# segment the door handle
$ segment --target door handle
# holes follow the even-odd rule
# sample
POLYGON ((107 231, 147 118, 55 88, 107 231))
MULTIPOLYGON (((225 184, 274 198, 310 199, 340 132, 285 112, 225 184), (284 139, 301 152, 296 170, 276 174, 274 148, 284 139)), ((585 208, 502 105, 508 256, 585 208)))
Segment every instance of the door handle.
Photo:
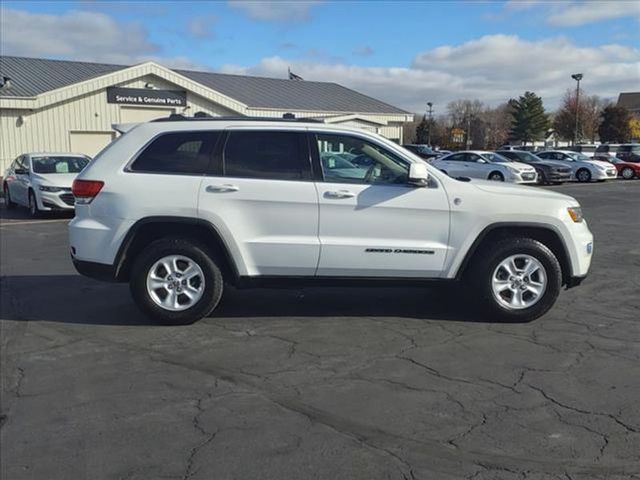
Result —
POLYGON ((221 185, 208 185, 205 190, 209 193, 215 193, 234 192, 239 190, 239 187, 235 185, 229 184, 225 184, 221 185))
POLYGON ((331 198, 341 199, 346 198, 351 198, 355 196, 356 195, 352 192, 345 190, 341 190, 337 191, 329 191, 325 192, 325 196, 331 198))

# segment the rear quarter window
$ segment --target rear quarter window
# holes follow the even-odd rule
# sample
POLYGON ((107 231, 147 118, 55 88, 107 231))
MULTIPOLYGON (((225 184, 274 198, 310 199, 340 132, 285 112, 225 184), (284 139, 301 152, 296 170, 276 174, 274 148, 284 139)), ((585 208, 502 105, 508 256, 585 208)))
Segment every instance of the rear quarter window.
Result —
POLYGON ((204 174, 209 164, 213 150, 220 137, 220 132, 214 131, 199 131, 197 132, 175 132, 163 134, 153 140, 139 155, 130 167, 130 171, 139 172, 177 174, 204 174))

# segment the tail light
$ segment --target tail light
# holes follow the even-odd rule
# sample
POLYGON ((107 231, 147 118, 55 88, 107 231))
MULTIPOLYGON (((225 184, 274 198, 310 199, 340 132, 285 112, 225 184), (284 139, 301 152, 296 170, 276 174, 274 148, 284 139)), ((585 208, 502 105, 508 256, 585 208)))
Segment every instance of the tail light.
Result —
POLYGON ((75 179, 73 183, 72 188, 72 192, 75 198, 76 204, 89 204, 99 193, 104 185, 104 181, 84 180, 79 180, 75 179))

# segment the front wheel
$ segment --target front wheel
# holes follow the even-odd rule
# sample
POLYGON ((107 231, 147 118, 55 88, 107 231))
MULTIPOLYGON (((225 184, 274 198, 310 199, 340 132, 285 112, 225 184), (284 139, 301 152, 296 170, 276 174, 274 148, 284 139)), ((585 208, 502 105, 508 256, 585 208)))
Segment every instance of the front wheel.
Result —
POLYGON ((36 218, 40 217, 41 213, 40 209, 39 209, 35 195, 33 191, 29 191, 29 198, 28 205, 29 213, 32 218, 36 218))
POLYGON ((592 177, 590 171, 586 169, 581 169, 577 171, 576 176, 576 177, 578 181, 583 183, 590 182, 592 177))
POLYGON ((220 268, 205 246, 191 240, 179 238, 166 238, 155 241, 145 248, 133 265, 130 281, 130 290, 137 305, 146 315, 158 323, 178 325, 192 323, 210 314, 219 303, 223 290, 223 276, 220 268))
POLYGON ((488 318, 503 322, 524 322, 533 320, 545 314, 554 304, 559 294, 562 283, 562 271, 559 263, 552 251, 539 241, 528 238, 506 238, 492 245, 490 249, 481 252, 471 269, 471 285, 483 310, 488 318))
POLYGON ((502 173, 495 171, 497 172, 493 172, 489 175, 488 180, 495 181, 499 181, 504 182, 504 177, 502 173))

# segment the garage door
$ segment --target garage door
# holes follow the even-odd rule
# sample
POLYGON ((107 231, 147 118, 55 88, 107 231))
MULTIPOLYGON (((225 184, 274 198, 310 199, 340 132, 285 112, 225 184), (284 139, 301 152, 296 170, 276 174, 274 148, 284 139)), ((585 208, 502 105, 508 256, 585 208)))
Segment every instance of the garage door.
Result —
POLYGON ((174 113, 174 109, 147 108, 141 107, 121 107, 120 111, 121 123, 137 123, 146 122, 155 119, 169 116, 170 114, 174 113))
POLYGON ((70 132, 70 138, 71 152, 76 153, 82 153, 87 155, 93 157, 101 150, 113 140, 115 134, 112 132, 70 132))

